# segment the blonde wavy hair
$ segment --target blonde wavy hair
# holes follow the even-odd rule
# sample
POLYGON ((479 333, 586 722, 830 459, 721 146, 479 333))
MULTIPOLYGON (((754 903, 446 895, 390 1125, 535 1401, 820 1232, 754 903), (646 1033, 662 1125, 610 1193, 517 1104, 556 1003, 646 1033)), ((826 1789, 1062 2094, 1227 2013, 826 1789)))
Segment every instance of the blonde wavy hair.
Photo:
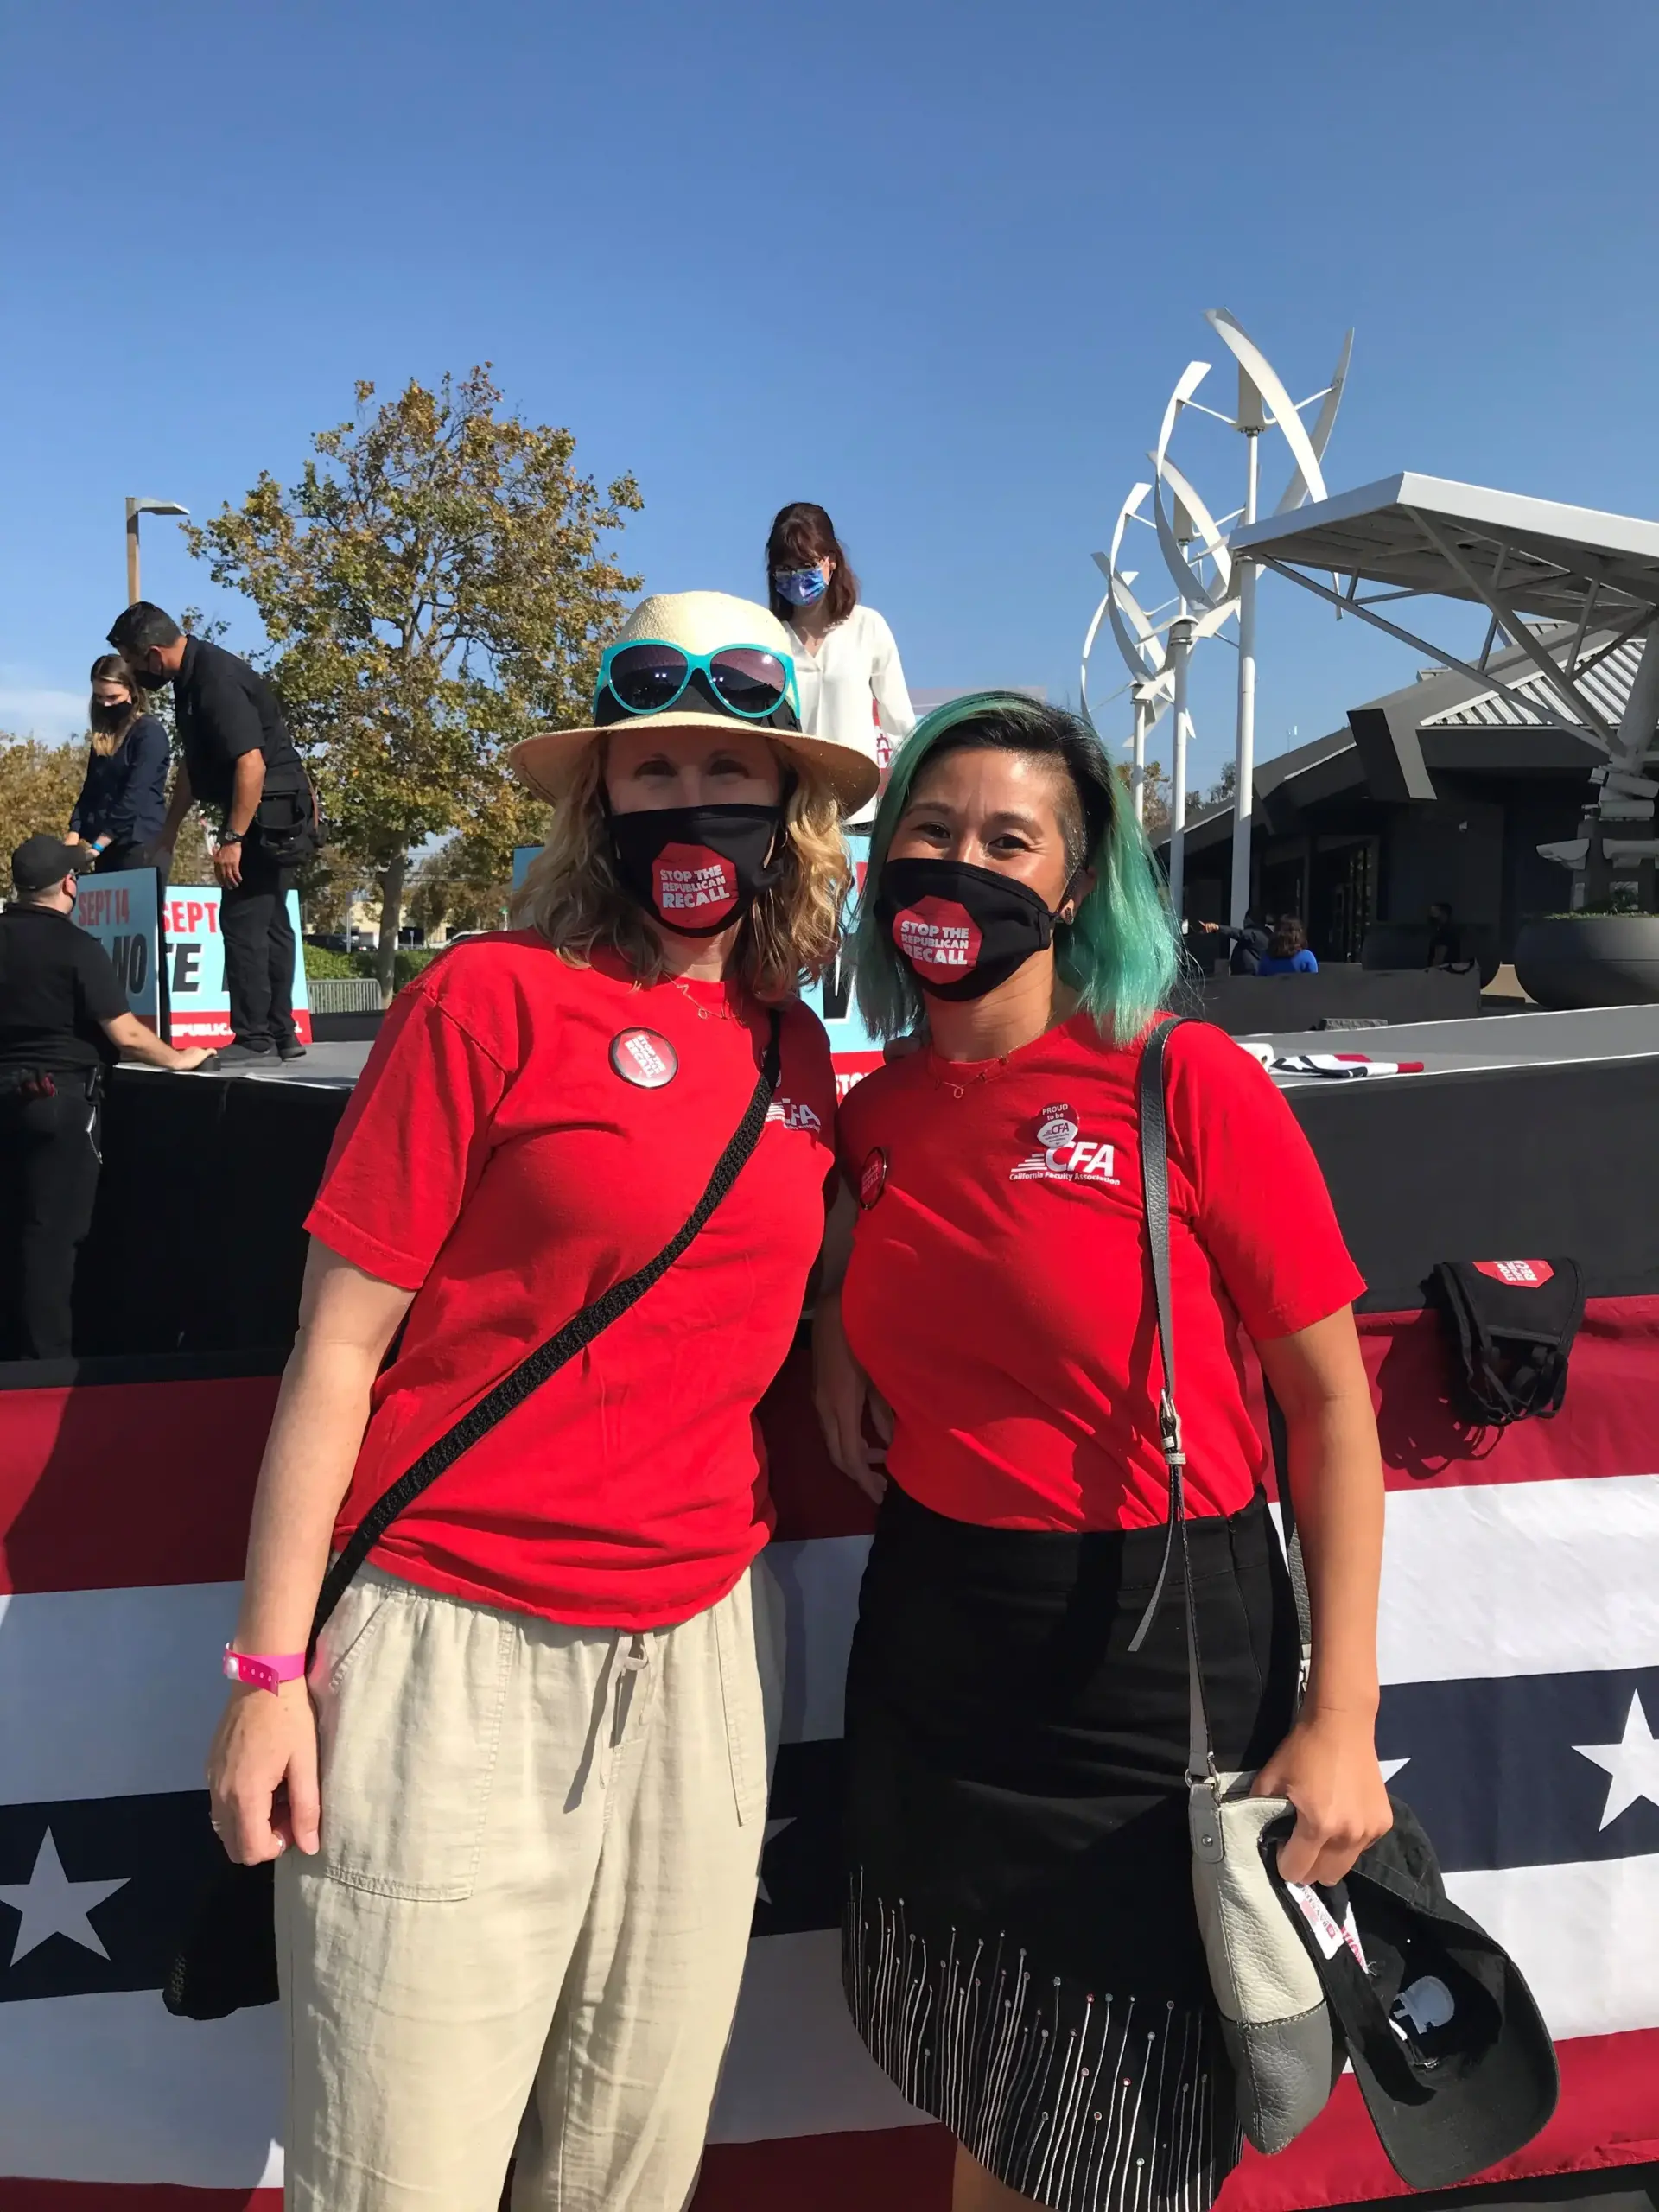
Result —
MULTIPOLYGON (((835 795, 810 763, 777 749, 786 775, 785 835, 779 880, 758 896, 742 925, 736 948, 736 969, 746 987, 762 1002, 782 1001, 822 976, 838 951, 843 908, 853 882, 835 795)), ((509 911, 514 926, 537 928, 571 966, 588 966, 596 947, 616 952, 642 983, 655 983, 667 972, 658 937, 643 909, 617 880, 602 796, 603 741, 588 747, 563 798, 556 804, 546 845, 531 866, 509 911)))

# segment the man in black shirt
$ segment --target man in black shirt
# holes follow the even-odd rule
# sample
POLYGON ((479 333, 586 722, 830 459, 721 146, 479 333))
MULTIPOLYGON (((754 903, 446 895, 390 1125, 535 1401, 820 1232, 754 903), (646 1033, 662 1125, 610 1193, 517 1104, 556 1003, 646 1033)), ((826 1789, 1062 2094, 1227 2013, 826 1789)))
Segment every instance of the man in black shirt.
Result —
POLYGON ((214 864, 220 887, 220 925, 234 1043, 219 1055, 221 1063, 302 1055, 290 1007, 296 943, 287 904, 296 867, 317 848, 311 787, 270 684, 245 662, 207 641, 187 637, 161 607, 141 601, 128 607, 111 627, 109 640, 149 689, 171 683, 182 754, 160 842, 169 851, 193 798, 219 817, 214 864))
POLYGON ((179 1071, 194 1069, 213 1056, 204 1047, 177 1052, 157 1039, 129 1009, 125 993, 103 947, 73 923, 77 870, 86 864, 83 849, 43 834, 29 837, 10 857, 16 899, 0 916, 0 1357, 68 1357, 71 1351, 71 1303, 78 1251, 90 1225, 101 1161, 101 1090, 104 1068, 124 1050, 156 1065, 179 1071))
POLYGON ((1232 942, 1229 969, 1236 976, 1256 975, 1260 960, 1268 950, 1270 932, 1260 911, 1253 908, 1248 912, 1245 923, 1242 927, 1203 921, 1198 925, 1204 933, 1220 936, 1224 944, 1232 942))

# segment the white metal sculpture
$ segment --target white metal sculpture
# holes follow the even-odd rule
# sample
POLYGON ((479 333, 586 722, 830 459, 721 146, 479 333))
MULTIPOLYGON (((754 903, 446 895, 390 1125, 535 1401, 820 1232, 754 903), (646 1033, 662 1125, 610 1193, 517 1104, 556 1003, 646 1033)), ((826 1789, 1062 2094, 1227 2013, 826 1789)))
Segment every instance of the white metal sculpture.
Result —
MULTIPOLYGON (((1275 512, 1285 512, 1325 494, 1320 464, 1334 427, 1351 358, 1354 331, 1346 332, 1335 371, 1325 390, 1297 406, 1264 356, 1226 309, 1211 309, 1205 316, 1238 364, 1238 415, 1233 425, 1247 440, 1246 492, 1239 522, 1248 525, 1257 518, 1259 437, 1272 423, 1281 429, 1296 467, 1275 512), (1311 433, 1301 423, 1301 410, 1316 398, 1322 404, 1311 433)), ((1230 914, 1234 927, 1243 926, 1249 903, 1254 781, 1256 564, 1245 559, 1238 563, 1239 657, 1235 768, 1235 816, 1230 914)))
POLYGON ((1126 524, 1132 517, 1140 518, 1140 507, 1152 487, 1147 483, 1135 485, 1118 512, 1109 551, 1092 556, 1107 580, 1107 591, 1095 611, 1084 639, 1080 672, 1080 696, 1085 715, 1090 713, 1088 689, 1090 661, 1103 619, 1107 620, 1128 677, 1134 717, 1131 792, 1136 823, 1144 822, 1146 740, 1166 710, 1173 696, 1173 682, 1166 666, 1165 651, 1154 624, 1139 605, 1132 588, 1138 572, 1119 567, 1119 561, 1126 524))
MULTIPOLYGON (((1173 790, 1180 793, 1180 825, 1184 830, 1185 766, 1192 722, 1187 705, 1186 669, 1192 644, 1218 629, 1233 611, 1230 601, 1216 598, 1204 581, 1205 611, 1195 618, 1182 599, 1146 611, 1133 591, 1138 571, 1121 565, 1126 526, 1132 520, 1154 527, 1141 510, 1153 486, 1143 481, 1134 486, 1118 512, 1109 550, 1093 556, 1109 586, 1091 620, 1084 642, 1079 687, 1085 712, 1090 712, 1088 690, 1089 663, 1103 620, 1107 621, 1128 675, 1134 714, 1131 788, 1137 822, 1144 822, 1147 739, 1172 706, 1176 709, 1173 790)), ((1181 854, 1179 836, 1171 854, 1173 874, 1179 879, 1181 854)))
POLYGON ((1188 760, 1192 731, 1188 698, 1191 656, 1195 646, 1237 613, 1239 663, 1235 765, 1235 817, 1230 912, 1234 926, 1243 925, 1249 907, 1254 785, 1256 563, 1232 556, 1230 531, 1257 518, 1260 435, 1275 427, 1283 435, 1294 466, 1277 513, 1325 496, 1321 464, 1338 414, 1351 356, 1353 332, 1347 332, 1331 383, 1303 402, 1294 402, 1267 358, 1228 310, 1211 309, 1206 320, 1237 363, 1239 398, 1236 418, 1204 405, 1195 397, 1211 365, 1190 361, 1171 394, 1152 453, 1153 481, 1135 485, 1118 513, 1109 551, 1093 556, 1108 582, 1084 639, 1079 689, 1087 712, 1090 659, 1104 619, 1127 671, 1134 714, 1132 786, 1137 820, 1144 820, 1146 740, 1166 710, 1174 709, 1168 866, 1172 905, 1179 915, 1183 904, 1188 760), (1190 406, 1245 435, 1247 456, 1245 494, 1242 507, 1217 519, 1169 450, 1181 414, 1190 406), (1154 529, 1176 595, 1167 606, 1144 610, 1131 588, 1138 573, 1121 563, 1126 526, 1133 519, 1154 529), (1320 410, 1310 430, 1301 416, 1317 402, 1320 410), (1154 496, 1151 517, 1141 512, 1149 492, 1154 496))
MULTIPOLYGON (((1177 588, 1211 606, 1224 594, 1237 603, 1239 663, 1235 759, 1234 834, 1230 910, 1234 927, 1243 925, 1249 902, 1254 776, 1256 568, 1252 561, 1234 562, 1224 527, 1213 520, 1168 454, 1169 444, 1182 410, 1192 405, 1246 437, 1246 490, 1241 508, 1224 518, 1227 527, 1255 520, 1258 499, 1260 436, 1268 429, 1278 428, 1288 447, 1294 470, 1275 512, 1284 512, 1325 494, 1321 464, 1338 411, 1351 356, 1353 332, 1345 334, 1335 372, 1325 388, 1296 403, 1264 354, 1227 309, 1206 310, 1206 320, 1237 363, 1238 413, 1233 417, 1202 405, 1195 397, 1207 365, 1190 363, 1171 396, 1154 456, 1160 542, 1177 588), (1166 518, 1161 491, 1166 483, 1174 502, 1174 517, 1166 518), (1300 416, 1318 401, 1320 410, 1311 432, 1300 416), (1196 562, 1185 550, 1192 543, 1202 547, 1196 562)), ((1172 830, 1172 892, 1177 879, 1175 832, 1172 830)), ((1184 792, 1174 810, 1184 828, 1184 792)))

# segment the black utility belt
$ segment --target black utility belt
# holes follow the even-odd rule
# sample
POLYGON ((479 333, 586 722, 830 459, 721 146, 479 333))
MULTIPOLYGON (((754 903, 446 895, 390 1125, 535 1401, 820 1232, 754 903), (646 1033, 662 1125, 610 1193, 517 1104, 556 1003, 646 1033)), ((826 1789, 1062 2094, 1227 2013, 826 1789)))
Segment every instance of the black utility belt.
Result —
POLYGON ((100 1065, 67 1070, 54 1070, 36 1065, 0 1065, 0 1099, 13 1098, 26 1101, 54 1097, 60 1093, 95 1099, 102 1090, 104 1071, 100 1065))

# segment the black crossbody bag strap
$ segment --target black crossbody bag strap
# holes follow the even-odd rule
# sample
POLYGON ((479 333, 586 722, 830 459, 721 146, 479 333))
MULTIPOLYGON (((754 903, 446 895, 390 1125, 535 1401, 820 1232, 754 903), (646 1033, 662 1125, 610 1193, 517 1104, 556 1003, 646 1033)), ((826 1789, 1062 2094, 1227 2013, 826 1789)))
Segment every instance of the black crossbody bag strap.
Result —
POLYGON ((373 1503, 334 1562, 321 1586, 308 1647, 308 1669, 320 1634, 359 1568, 396 1518, 464 1453, 645 1295, 686 1250, 728 1192, 758 1144, 781 1072, 781 1020, 773 1010, 761 1071, 742 1120, 718 1160, 702 1197, 680 1230, 651 1261, 579 1312, 485 1395, 373 1503))
MULTIPOLYGON (((1215 1771, 1203 1693, 1196 1611, 1185 1526, 1185 1457, 1175 1397, 1165 1069, 1168 1039, 1185 1017, 1173 1017, 1163 1021, 1147 1038, 1139 1071, 1138 1112, 1142 1185, 1157 1335, 1164 1378, 1159 1408, 1160 1441, 1169 1477, 1170 1518, 1157 1582, 1130 1643, 1130 1652, 1139 1651, 1161 1605, 1173 1562, 1179 1561, 1189 1667, 1189 1779, 1195 1781, 1215 1771)), ((1311 1632, 1307 1593, 1286 1465, 1282 1415, 1268 1392, 1268 1414, 1275 1482, 1280 1498, 1306 1674, 1310 1655, 1311 1632)))
POLYGON ((1160 1610, 1173 1561, 1179 1561, 1189 1674, 1188 1779, 1194 1782, 1214 1770, 1213 1751, 1204 1700, 1196 1611, 1185 1522, 1185 1457, 1177 1404, 1171 1282, 1165 1065, 1168 1038, 1184 1020, 1177 1015, 1163 1021, 1147 1036, 1138 1074, 1138 1116, 1142 1187, 1157 1337, 1163 1374, 1158 1411, 1160 1438, 1169 1482, 1169 1513, 1164 1552, 1156 1584, 1128 1648, 1138 1652, 1160 1610))

